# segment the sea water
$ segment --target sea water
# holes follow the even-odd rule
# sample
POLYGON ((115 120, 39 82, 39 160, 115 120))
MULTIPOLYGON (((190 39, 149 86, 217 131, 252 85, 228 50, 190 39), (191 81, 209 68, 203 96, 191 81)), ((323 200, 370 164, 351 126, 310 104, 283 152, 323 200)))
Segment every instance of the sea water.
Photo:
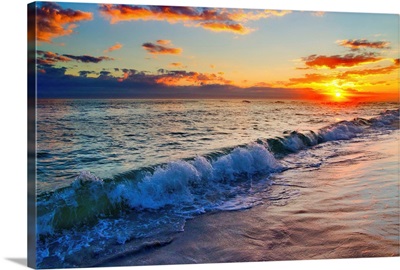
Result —
MULTIPOLYGON (((176 236, 184 232, 187 220, 195 221, 210 213, 227 213, 233 211, 251 211, 278 201, 284 208, 292 200, 307 200, 307 195, 294 188, 277 193, 279 179, 291 179, 290 185, 301 185, 303 169, 317 171, 324 175, 325 166, 346 153, 339 152, 354 143, 359 150, 354 159, 362 157, 360 163, 368 162, 369 151, 363 150, 372 143, 379 144, 381 140, 388 140, 398 146, 398 128, 399 112, 398 103, 321 103, 297 101, 262 100, 37 100, 37 235, 37 262, 39 268, 93 266, 105 264, 126 253, 135 254, 151 248, 171 246, 176 236)), ((395 189, 399 183, 392 181, 388 185, 395 189)), ((365 185, 362 192, 367 192, 373 186, 365 185)), ((383 163, 382 171, 391 165, 383 163)), ((327 177, 335 171, 326 171, 327 177)), ((362 174, 361 166, 356 173, 362 174)), ((336 171, 340 171, 340 161, 336 171)))

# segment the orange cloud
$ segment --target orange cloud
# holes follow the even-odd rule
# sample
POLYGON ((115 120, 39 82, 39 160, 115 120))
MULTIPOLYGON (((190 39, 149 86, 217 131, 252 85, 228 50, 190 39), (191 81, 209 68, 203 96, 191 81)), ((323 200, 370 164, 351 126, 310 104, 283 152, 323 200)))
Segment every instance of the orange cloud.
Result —
POLYGON ((92 20, 93 16, 90 12, 77 11, 70 9, 63 9, 58 5, 54 3, 46 2, 41 5, 42 6, 37 8, 36 14, 37 24, 37 40, 39 41, 51 43, 53 39, 58 37, 63 36, 69 35, 73 33, 73 29, 77 27, 76 23, 80 21, 92 20))
POLYGON ((334 77, 322 74, 312 73, 310 74, 305 74, 304 77, 298 78, 291 78, 289 79, 289 83, 283 83, 286 85, 308 84, 313 83, 322 83, 326 82, 331 81, 334 77))
POLYGON ((365 53, 357 55, 353 54, 347 54, 343 56, 337 55, 330 56, 320 55, 311 55, 307 57, 302 58, 306 66, 312 68, 327 68, 334 69, 338 67, 350 67, 357 66, 361 64, 364 64, 376 62, 384 59, 380 57, 373 53, 365 53))
POLYGON ((159 6, 142 6, 122 5, 104 4, 100 6, 100 13, 114 24, 121 21, 140 20, 148 21, 146 20, 166 21, 170 23, 182 23, 187 27, 201 27, 208 30, 221 32, 219 31, 232 32, 238 34, 246 34, 252 31, 241 23, 252 20, 257 20, 274 16, 283 16, 290 13, 290 11, 264 10, 254 11, 244 11, 240 9, 225 9, 209 8, 187 7, 159 6))
POLYGON ((183 51, 182 50, 181 48, 175 48, 166 46, 160 44, 167 44, 171 45, 171 42, 168 40, 167 39, 168 43, 166 43, 166 40, 158 40, 156 44, 148 42, 141 45, 146 50, 151 54, 179 54, 183 51))
POLYGON ((160 45, 171 45, 171 41, 169 40, 165 40, 159 39, 161 40, 157 40, 156 43, 160 45))
MULTIPOLYGON (((398 70, 399 68, 399 59, 393 59, 393 64, 389 66, 376 68, 367 68, 363 69, 351 70, 343 72, 337 72, 330 74, 323 74, 313 73, 305 74, 304 77, 294 78, 290 78, 288 82, 277 82, 277 84, 282 85, 289 86, 298 85, 321 84, 328 84, 334 81, 337 86, 347 83, 352 83, 358 85, 362 85, 363 83, 362 79, 368 76, 376 76, 390 74, 398 70)), ((377 83, 368 82, 372 84, 376 84, 377 83)))
POLYGON ((393 65, 385 67, 375 68, 370 68, 366 69, 358 70, 347 71, 340 74, 338 77, 342 79, 348 79, 349 77, 360 76, 358 77, 363 76, 382 75, 389 74, 399 69, 399 59, 393 59, 394 63, 393 65))
POLYGON ((335 43, 337 43, 341 46, 347 47, 351 49, 352 50, 358 50, 363 48, 382 49, 389 48, 390 43, 385 41, 378 41, 372 42, 365 39, 354 39, 352 40, 339 40, 335 43))
POLYGON ((116 43, 116 44, 105 50, 104 49, 104 53, 106 53, 121 49, 123 46, 122 44, 118 43, 116 43))
POLYGON ((37 54, 39 56, 37 59, 37 63, 40 65, 53 65, 58 62, 68 62, 72 60, 72 59, 62 55, 60 55, 56 53, 48 51, 43 51, 39 50, 38 49, 37 54))
POLYGON ((156 83, 165 85, 170 86, 177 86, 200 85, 206 85, 215 84, 224 85, 228 85, 232 83, 231 81, 224 78, 213 73, 188 72, 186 71, 175 71, 159 70, 163 73, 155 78, 156 83))
POLYGON ((254 30, 247 28, 240 24, 239 23, 231 24, 226 23, 222 22, 207 22, 199 24, 205 29, 207 29, 216 32, 233 32, 237 34, 243 34, 241 35, 247 34, 253 31, 255 31, 254 30))
POLYGON ((204 73, 192 71, 159 69, 156 73, 152 73, 148 72, 140 71, 133 69, 122 69, 121 71, 123 72, 122 77, 116 78, 120 82, 135 82, 152 84, 156 84, 166 86, 192 86, 215 85, 230 85, 233 83, 231 81, 224 78, 220 75, 212 73, 204 73))

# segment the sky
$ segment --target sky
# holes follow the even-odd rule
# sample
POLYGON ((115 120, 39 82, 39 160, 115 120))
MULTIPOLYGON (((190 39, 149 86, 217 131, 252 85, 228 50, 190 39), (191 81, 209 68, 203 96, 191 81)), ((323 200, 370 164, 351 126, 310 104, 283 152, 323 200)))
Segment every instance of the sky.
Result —
POLYGON ((38 98, 245 98, 302 99, 320 101, 398 101, 399 73, 399 14, 379 14, 227 8, 178 7, 110 4, 38 2, 36 6, 36 37, 34 32, 28 33, 28 37, 36 42, 36 56, 37 92, 38 98))

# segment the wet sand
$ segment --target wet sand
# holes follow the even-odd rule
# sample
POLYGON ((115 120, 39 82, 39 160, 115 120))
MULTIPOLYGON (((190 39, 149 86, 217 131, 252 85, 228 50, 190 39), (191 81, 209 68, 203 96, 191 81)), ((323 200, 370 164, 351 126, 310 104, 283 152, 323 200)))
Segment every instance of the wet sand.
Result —
MULTIPOLYGON (((358 143, 341 144, 336 156, 331 158, 321 168, 303 168, 287 171, 273 177, 274 184, 268 188, 265 203, 247 210, 209 213, 187 221, 184 232, 173 236, 173 241, 163 245, 154 246, 131 253, 127 250, 126 254, 102 263, 101 266, 147 265, 258 261, 318 259, 369 257, 384 257, 399 256, 399 130, 395 134, 379 137, 379 143, 362 141, 358 143), (289 198, 273 201, 274 194, 289 193, 289 198)), ((332 143, 331 148, 339 147, 332 143)))

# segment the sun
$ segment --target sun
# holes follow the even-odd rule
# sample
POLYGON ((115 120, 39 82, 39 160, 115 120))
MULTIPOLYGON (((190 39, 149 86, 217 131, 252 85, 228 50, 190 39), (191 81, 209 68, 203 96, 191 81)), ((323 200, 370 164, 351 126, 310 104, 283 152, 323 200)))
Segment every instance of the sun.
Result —
POLYGON ((337 102, 349 101, 348 100, 346 93, 340 89, 334 89, 330 94, 331 100, 337 102))

